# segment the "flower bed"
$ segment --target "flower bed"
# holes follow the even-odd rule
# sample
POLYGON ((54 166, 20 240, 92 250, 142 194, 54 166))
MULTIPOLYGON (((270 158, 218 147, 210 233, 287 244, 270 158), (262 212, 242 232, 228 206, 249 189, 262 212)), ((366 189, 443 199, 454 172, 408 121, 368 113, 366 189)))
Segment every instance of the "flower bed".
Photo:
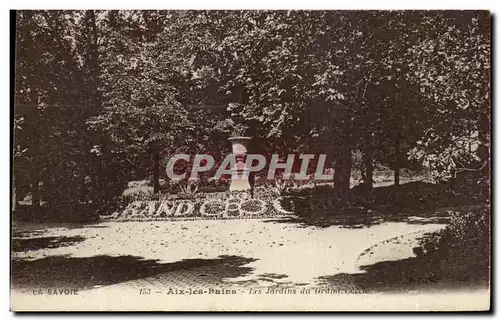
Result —
POLYGON ((186 195, 178 194, 145 199, 140 199, 129 202, 125 208, 110 215, 106 216, 101 216, 101 220, 106 221, 138 221, 179 220, 206 219, 235 219, 264 218, 282 216, 290 216, 294 215, 292 202, 285 202, 286 196, 273 197, 272 195, 262 195, 258 198, 250 198, 250 195, 243 193, 238 194, 227 192, 217 192, 215 193, 202 193, 194 195, 186 195))

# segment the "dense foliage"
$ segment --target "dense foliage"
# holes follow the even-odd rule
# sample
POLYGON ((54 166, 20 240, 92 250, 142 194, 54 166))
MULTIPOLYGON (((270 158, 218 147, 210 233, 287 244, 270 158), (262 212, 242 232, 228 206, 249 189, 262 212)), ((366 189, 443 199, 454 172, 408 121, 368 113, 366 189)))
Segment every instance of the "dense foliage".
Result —
POLYGON ((30 193, 35 215, 42 201, 47 201, 52 211, 58 211, 67 217, 86 204, 102 212, 123 192, 128 181, 151 179, 154 193, 160 191, 166 160, 175 153, 213 152, 218 157, 229 152, 228 136, 241 131, 255 138, 254 150, 267 154, 300 152, 328 154, 328 167, 334 167, 334 187, 341 196, 349 192, 354 155, 361 155, 359 164, 367 189, 373 188, 374 164, 381 164, 394 170, 396 186, 401 168, 428 168, 436 180, 449 180, 464 172, 478 172, 483 181, 489 179, 490 119, 490 17, 488 12, 338 11, 17 11, 16 16, 14 145, 14 203, 30 193))
POLYGON ((490 237, 491 233, 490 222, 490 209, 486 207, 462 213, 452 212, 450 224, 440 233, 426 236, 421 241, 420 247, 413 248, 417 258, 423 259, 438 266, 438 270, 447 276, 453 278, 457 281, 469 282, 474 281, 488 282, 491 261, 490 256, 490 237))

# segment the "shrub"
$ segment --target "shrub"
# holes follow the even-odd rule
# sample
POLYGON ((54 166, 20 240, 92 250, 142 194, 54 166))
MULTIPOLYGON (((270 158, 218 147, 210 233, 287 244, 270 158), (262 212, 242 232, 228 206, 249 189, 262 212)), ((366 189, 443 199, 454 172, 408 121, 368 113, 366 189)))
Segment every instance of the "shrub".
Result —
POLYGON ((420 246, 414 249, 414 253, 420 258, 424 258, 432 263, 435 263, 447 276, 456 278, 462 280, 488 280, 490 261, 490 229, 489 218, 490 212, 489 208, 485 206, 473 211, 465 213, 460 213, 456 212, 452 213, 450 224, 441 232, 429 235, 423 238, 420 242, 420 246))
POLYGON ((139 181, 132 181, 128 182, 127 187, 130 188, 135 188, 145 186, 151 186, 149 181, 147 180, 143 180, 139 181))
POLYGON ((154 191, 153 187, 149 185, 149 181, 144 180, 142 181, 132 181, 127 184, 128 188, 122 192, 122 196, 126 202, 127 201, 141 200, 150 199, 152 196, 154 191))

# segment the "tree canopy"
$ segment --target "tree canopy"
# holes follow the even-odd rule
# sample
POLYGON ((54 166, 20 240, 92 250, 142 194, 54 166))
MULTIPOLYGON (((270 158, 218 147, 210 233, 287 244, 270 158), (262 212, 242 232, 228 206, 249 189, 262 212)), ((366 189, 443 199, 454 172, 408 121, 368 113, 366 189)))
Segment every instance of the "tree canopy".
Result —
POLYGON ((127 181, 152 176, 156 193, 167 157, 179 151, 229 153, 228 137, 241 125, 255 140, 257 150, 283 154, 294 152, 327 153, 329 166, 335 167, 335 188, 342 193, 349 192, 353 152, 361 152, 366 182, 371 189, 375 162, 394 168, 397 185, 400 167, 425 166, 438 180, 446 180, 461 171, 474 171, 489 167, 490 129, 490 15, 482 11, 86 11, 16 11, 16 24, 14 122, 14 189, 19 195, 32 194, 33 204, 39 204, 40 197, 55 200, 58 204, 105 203, 120 193, 127 181))

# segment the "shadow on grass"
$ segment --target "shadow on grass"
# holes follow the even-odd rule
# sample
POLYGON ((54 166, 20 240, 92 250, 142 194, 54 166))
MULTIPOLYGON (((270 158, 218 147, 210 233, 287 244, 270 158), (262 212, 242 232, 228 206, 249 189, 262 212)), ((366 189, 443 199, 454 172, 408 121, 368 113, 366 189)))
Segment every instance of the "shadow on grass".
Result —
POLYGON ((102 255, 91 257, 77 258, 62 256, 54 256, 36 260, 12 260, 12 276, 11 283, 13 289, 52 288, 64 288, 87 289, 151 277, 156 277, 151 281, 166 287, 175 282, 185 283, 186 279, 199 286, 208 277, 210 284, 225 283, 226 279, 245 275, 253 270, 245 265, 256 260, 237 256, 221 256, 215 259, 191 259, 170 263, 163 264, 156 260, 145 260, 140 257, 132 256, 121 256, 115 257, 102 255))
POLYGON ((247 287, 263 287, 261 286, 278 288, 281 287, 287 287, 302 286, 309 285, 309 283, 300 283, 288 281, 286 280, 289 276, 285 274, 271 273, 266 273, 262 274, 256 275, 251 279, 231 282, 234 284, 241 285, 247 287))
POLYGON ((97 212, 98 208, 96 204, 80 203, 65 200, 67 201, 58 201, 43 203, 36 213, 34 212, 30 202, 28 203, 19 202, 12 214, 12 220, 15 222, 25 222, 54 223, 71 221, 75 223, 86 224, 91 224, 98 221, 98 217, 97 212))
POLYGON ((94 229, 102 229, 110 227, 102 224, 97 225, 94 223, 77 223, 65 222, 67 223, 59 222, 18 222, 14 221, 12 224, 13 234, 14 237, 25 237, 33 235, 40 235, 50 229, 64 229, 68 230, 89 228, 94 229))
POLYGON ((461 195, 456 195, 452 192, 447 184, 434 184, 422 182, 411 182, 398 186, 386 186, 374 188, 372 192, 368 193, 360 187, 354 187, 349 195, 342 197, 337 196, 331 186, 322 186, 316 191, 308 191, 310 195, 296 195, 295 207, 296 217, 290 218, 268 220, 265 222, 284 223, 296 223, 304 227, 312 226, 321 227, 337 226, 352 228, 362 228, 387 222, 406 222, 412 224, 445 224, 449 222, 450 211, 464 211, 481 206, 483 202, 473 197, 465 197, 461 195))
POLYGON ((370 293, 383 292, 406 292, 413 291, 417 292, 424 291, 447 291, 465 289, 484 288, 488 288, 489 276, 488 265, 484 262, 475 262, 471 266, 470 262, 465 262, 450 264, 450 262, 434 262, 420 258, 410 258, 397 261, 391 261, 379 262, 372 265, 360 267, 365 272, 354 274, 348 274, 344 273, 328 276, 323 276, 316 279, 321 286, 339 288, 346 287, 346 288, 362 290, 370 293))
POLYGON ((470 210, 470 206, 465 207, 445 208, 432 210, 420 211, 407 211, 396 213, 359 210, 353 209, 336 212, 313 214, 311 213, 307 215, 300 214, 295 217, 291 217, 279 219, 272 219, 264 221, 271 223, 288 223, 297 224, 301 227, 311 227, 309 226, 324 228, 334 226, 353 229, 370 227, 371 226, 389 222, 405 222, 411 224, 417 224, 421 225, 430 224, 446 224, 450 222, 449 211, 461 211, 470 210))
POLYGON ((62 247, 71 246, 84 241, 86 239, 81 236, 70 236, 72 237, 64 236, 58 237, 47 237, 25 238, 14 238, 12 241, 12 252, 22 252, 32 250, 38 250, 48 248, 55 248, 62 247))

